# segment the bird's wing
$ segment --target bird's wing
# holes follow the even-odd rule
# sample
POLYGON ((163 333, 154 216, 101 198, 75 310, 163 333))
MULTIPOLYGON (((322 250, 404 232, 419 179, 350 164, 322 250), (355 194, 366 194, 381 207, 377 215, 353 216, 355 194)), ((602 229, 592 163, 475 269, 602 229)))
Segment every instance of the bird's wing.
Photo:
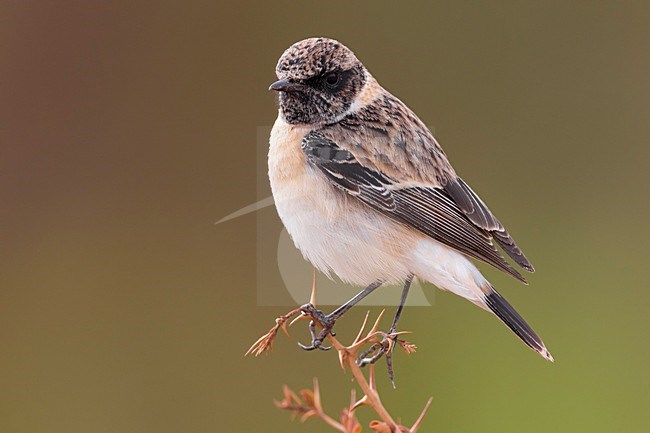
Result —
POLYGON ((398 178, 383 171, 378 166, 391 166, 395 163, 387 158, 369 158, 367 154, 358 158, 349 147, 336 142, 325 132, 312 132, 303 139, 302 148, 310 164, 318 168, 332 184, 379 212, 469 256, 487 263, 524 282, 524 278, 503 258, 491 241, 493 237, 503 246, 505 251, 526 269, 532 271, 532 267, 503 227, 482 202, 452 170, 454 180, 450 181, 443 178, 445 173, 441 171, 439 182, 415 182, 398 178))
POLYGON ((508 255, 520 266, 524 269, 530 272, 534 272, 533 266, 498 219, 494 216, 485 204, 478 196, 459 176, 448 181, 444 187, 444 189, 472 223, 478 227, 487 231, 508 255))

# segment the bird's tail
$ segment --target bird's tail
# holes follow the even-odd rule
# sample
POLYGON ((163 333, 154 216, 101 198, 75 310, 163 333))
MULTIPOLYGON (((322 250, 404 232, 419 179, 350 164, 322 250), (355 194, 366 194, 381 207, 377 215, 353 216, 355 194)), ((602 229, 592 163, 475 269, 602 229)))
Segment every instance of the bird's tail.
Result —
POLYGON ((486 307, 505 323, 523 342, 546 359, 552 362, 555 360, 545 346, 542 340, 508 302, 488 283, 487 291, 485 290, 484 300, 486 307))

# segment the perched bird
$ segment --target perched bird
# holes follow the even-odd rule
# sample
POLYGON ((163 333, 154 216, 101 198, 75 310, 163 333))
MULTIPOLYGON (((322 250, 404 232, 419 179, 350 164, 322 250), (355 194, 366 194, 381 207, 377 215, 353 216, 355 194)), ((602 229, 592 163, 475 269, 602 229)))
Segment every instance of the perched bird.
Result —
POLYGON ((508 263, 495 247, 494 242, 518 265, 531 273, 535 269, 508 232, 478 196, 457 174, 440 146, 427 127, 405 104, 382 87, 348 48, 336 40, 325 38, 311 38, 297 42, 284 52, 276 67, 277 80, 269 88, 279 93, 279 113, 271 133, 268 160, 270 182, 278 214, 298 249, 319 270, 328 275, 335 274, 344 282, 367 287, 346 304, 328 315, 314 309, 324 327, 318 335, 312 323, 312 344, 305 349, 323 348, 322 343, 337 319, 355 303, 384 283, 404 283, 401 304, 393 324, 394 330, 411 282, 414 277, 456 294, 493 313, 532 349, 548 360, 554 360, 540 338, 514 309, 483 276, 470 259, 483 261, 525 283, 523 276, 508 263))

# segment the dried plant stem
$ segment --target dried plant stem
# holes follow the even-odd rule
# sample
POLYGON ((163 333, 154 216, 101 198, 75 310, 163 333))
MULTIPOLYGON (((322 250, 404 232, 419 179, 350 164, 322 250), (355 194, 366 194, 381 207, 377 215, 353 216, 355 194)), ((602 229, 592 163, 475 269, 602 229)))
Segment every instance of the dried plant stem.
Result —
MULTIPOLYGON (((335 337, 328 335, 328 338, 332 345, 339 353, 339 357, 344 360, 345 364, 364 393, 364 403, 374 410, 381 419, 388 425, 392 427, 391 430, 399 432, 398 426, 383 405, 379 396, 375 388, 375 384, 368 381, 359 367, 356 362, 356 353, 351 353, 348 348, 339 342, 335 337)), ((371 381, 374 382, 374 365, 371 365, 371 381)))
MULTIPOLYGON (((357 408, 363 405, 370 407, 381 419, 370 422, 370 428, 379 433, 415 433, 420 426, 423 418, 431 402, 430 398, 419 417, 410 429, 397 423, 383 405, 376 388, 374 364, 370 364, 368 378, 364 375, 359 363, 372 348, 388 344, 385 354, 390 354, 396 344, 410 354, 416 350, 415 345, 396 338, 398 333, 387 334, 378 329, 384 310, 378 316, 371 328, 366 332, 369 315, 368 311, 356 337, 350 346, 346 346, 329 333, 326 338, 338 352, 340 366, 345 370, 349 370, 363 392, 363 397, 356 401, 353 392, 350 406, 342 412, 340 422, 326 414, 322 408, 318 382, 315 378, 313 391, 304 389, 300 393, 302 398, 285 386, 283 400, 275 403, 279 408, 292 411, 295 416, 300 414, 303 421, 311 417, 317 417, 335 429, 344 433, 357 433, 361 431, 361 427, 354 413, 357 408), (363 351, 369 344, 371 349, 363 351)), ((246 353, 258 356, 269 351, 278 332, 281 328, 288 336, 287 327, 300 320, 309 320, 319 327, 323 327, 315 313, 316 289, 316 279, 314 274, 312 284, 311 304, 296 308, 276 319, 276 324, 270 331, 255 342, 246 353)))
POLYGON ((346 430, 344 426, 323 412, 323 413, 319 414, 319 417, 325 422, 332 427, 344 433, 346 432, 346 430))
POLYGON ((318 380, 315 377, 313 381, 314 394, 315 406, 319 408, 319 417, 325 422, 334 428, 340 431, 345 433, 346 429, 343 425, 331 417, 326 414, 322 409, 320 397, 320 392, 318 380))

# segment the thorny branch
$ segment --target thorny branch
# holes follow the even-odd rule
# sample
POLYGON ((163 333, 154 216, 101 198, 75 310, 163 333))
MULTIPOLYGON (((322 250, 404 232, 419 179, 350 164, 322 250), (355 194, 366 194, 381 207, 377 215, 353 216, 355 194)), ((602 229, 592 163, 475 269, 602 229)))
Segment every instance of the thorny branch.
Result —
MULTIPOLYGON (((314 379, 313 390, 302 389, 299 396, 286 386, 283 388, 284 398, 280 401, 276 401, 276 407, 292 412, 293 418, 299 415, 302 421, 312 417, 317 417, 335 429, 344 433, 359 433, 362 428, 355 414, 356 409, 365 405, 374 410, 381 420, 375 420, 370 423, 369 427, 376 432, 385 433, 416 433, 432 400, 428 400, 420 416, 410 428, 398 424, 383 405, 375 385, 375 375, 374 364, 370 364, 368 379, 363 373, 358 362, 372 350, 362 350, 365 346, 372 348, 387 341, 391 345, 388 350, 392 351, 395 340, 404 351, 410 354, 416 350, 416 345, 394 337, 405 332, 388 335, 378 329, 383 310, 366 333, 366 328, 369 316, 368 312, 358 333, 352 344, 346 346, 331 334, 327 337, 337 351, 341 368, 349 370, 363 392, 363 397, 357 400, 353 390, 349 406, 342 411, 338 421, 326 414, 322 408, 318 380, 314 379)), ((245 354, 258 356, 271 350, 273 342, 280 329, 288 336, 287 323, 292 317, 296 316, 288 325, 289 326, 301 319, 309 319, 318 323, 315 317, 309 315, 303 307, 299 307, 277 318, 275 326, 253 344, 245 354)), ((315 306, 315 281, 312 291, 311 304, 315 306)))

